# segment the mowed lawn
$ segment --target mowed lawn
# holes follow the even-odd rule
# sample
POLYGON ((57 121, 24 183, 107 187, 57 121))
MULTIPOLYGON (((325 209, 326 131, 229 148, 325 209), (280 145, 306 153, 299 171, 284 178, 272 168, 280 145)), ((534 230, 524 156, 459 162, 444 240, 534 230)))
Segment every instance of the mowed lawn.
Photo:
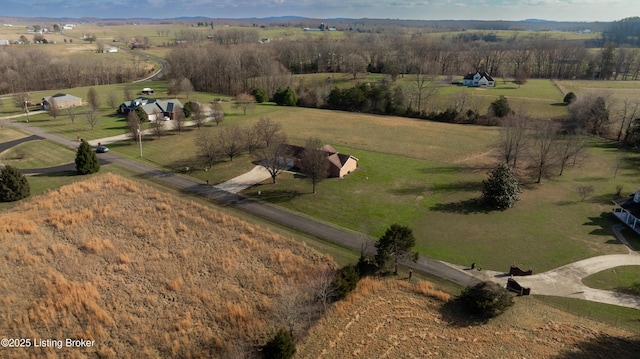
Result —
MULTIPOLYGON (((480 196, 481 184, 489 167, 495 162, 493 147, 500 129, 493 127, 447 124, 412 119, 313 109, 277 107, 271 104, 258 105, 244 114, 229 103, 224 103, 225 121, 219 126, 209 124, 201 130, 192 129, 181 134, 171 134, 158 139, 149 136, 143 143, 144 158, 159 166, 178 171, 189 165, 191 176, 217 184, 253 168, 253 158, 248 154, 216 165, 208 172, 197 160, 196 138, 200 132, 209 131, 213 134, 226 126, 235 125, 245 128, 264 116, 282 124, 292 143, 301 144, 312 136, 360 159, 358 170, 342 179, 329 179, 320 184, 316 194, 310 194, 311 184, 290 174, 281 176, 276 185, 267 183, 247 190, 246 194, 313 217, 378 238, 391 223, 405 224, 413 227, 421 254, 459 264, 478 263, 485 268, 504 271, 512 261, 539 272, 594 255, 625 252, 612 235, 610 229, 615 222, 610 214, 611 202, 617 185, 622 185, 625 193, 636 190, 638 154, 626 154, 627 164, 613 180, 613 164, 618 154, 614 147, 603 141, 593 141, 587 159, 575 168, 569 168, 563 176, 546 180, 540 185, 531 184, 527 176, 522 199, 514 208, 503 212, 485 212, 473 201, 480 196), (576 191, 579 185, 593 185, 595 194, 582 202, 576 191)), ((138 156, 138 148, 132 141, 111 146, 112 150, 133 158, 138 156)))
MULTIPOLYGON (((493 148, 499 129, 492 127, 446 124, 405 118, 378 116, 345 112, 260 105, 243 115, 241 111, 225 103, 226 118, 220 126, 209 124, 200 130, 191 129, 181 134, 171 134, 158 139, 149 135, 143 144, 144 160, 178 172, 186 166, 190 167, 189 175, 214 184, 241 174, 253 167, 253 159, 248 153, 231 161, 223 161, 207 172, 197 158, 196 137, 207 130, 213 135, 226 126, 237 125, 243 128, 250 126, 261 117, 268 117, 282 124, 292 143, 301 144, 310 136, 315 136, 344 153, 348 153, 360 159, 358 170, 342 179, 329 179, 321 183, 316 194, 311 194, 311 183, 290 174, 283 174, 275 185, 268 183, 247 190, 246 194, 336 225, 362 232, 377 239, 392 222, 413 227, 421 254, 459 264, 478 263, 488 269, 505 270, 513 262, 532 268, 537 272, 595 255, 609 253, 621 253, 625 250, 615 241, 610 229, 615 222, 609 213, 616 185, 621 184, 628 193, 637 187, 637 154, 629 154, 629 166, 621 170, 614 181, 612 166, 618 153, 605 142, 594 141, 587 159, 575 168, 569 168, 562 177, 554 177, 540 185, 526 184, 521 201, 512 209, 502 212, 485 212, 473 201, 480 196, 481 183, 495 159, 493 148), (593 185, 595 194, 583 202, 577 194, 578 185, 593 185)), ((139 157, 138 148, 132 141, 110 146, 112 150, 132 158, 139 157)))

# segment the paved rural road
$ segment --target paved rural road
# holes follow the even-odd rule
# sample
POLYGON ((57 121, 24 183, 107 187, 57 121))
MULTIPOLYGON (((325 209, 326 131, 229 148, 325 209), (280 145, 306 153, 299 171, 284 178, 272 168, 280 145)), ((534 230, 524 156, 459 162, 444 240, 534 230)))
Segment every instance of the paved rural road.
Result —
MULTIPOLYGON (((279 224, 336 244, 358 251, 362 248, 363 243, 368 242, 367 248, 374 248, 372 239, 355 232, 340 228, 321 222, 265 204, 198 182, 193 179, 150 166, 143 163, 121 157, 110 152, 98 155, 102 163, 113 163, 136 173, 143 177, 148 177, 156 179, 181 190, 192 192, 213 200, 218 203, 236 208, 279 224)), ((410 268, 442 278, 463 286, 468 286, 477 283, 478 279, 459 269, 440 261, 421 256, 416 263, 410 262, 405 264, 410 268)), ((14 122, 7 125, 23 130, 73 149, 77 148, 78 142, 45 131, 39 128, 30 126, 23 122, 14 122)), ((44 173, 41 168, 38 173, 44 173)))
MULTIPOLYGON (((179 175, 109 153, 98 155, 102 164, 113 163, 137 173, 142 177, 152 177, 180 190, 193 192, 223 205, 231 206, 279 224, 358 251, 367 243, 366 248, 374 248, 374 240, 358 233, 343 229, 240 196, 234 193, 198 182, 191 178, 179 175)), ((590 288, 582 284, 583 278, 600 271, 623 265, 640 265, 640 254, 631 250, 629 254, 600 256, 586 259, 543 273, 525 277, 516 277, 517 281, 523 286, 532 288, 533 294, 561 296, 617 305, 640 309, 640 297, 590 288)), ((440 277, 463 286, 469 286, 483 280, 492 280, 505 286, 508 276, 504 273, 486 270, 478 271, 421 256, 416 263, 405 263, 409 268, 440 277)), ((24 123, 12 123, 13 126, 35 134, 34 136, 11 142, 23 142, 27 140, 45 138, 75 149, 78 143, 30 126, 24 123)), ((615 225, 613 229, 617 238, 629 248, 631 248, 620 232, 622 225, 615 225)), ((68 165, 46 169, 46 172, 67 170, 68 165)), ((7 147, 8 143, 0 145, 0 149, 7 147)), ((31 170, 42 174, 45 170, 31 170)))

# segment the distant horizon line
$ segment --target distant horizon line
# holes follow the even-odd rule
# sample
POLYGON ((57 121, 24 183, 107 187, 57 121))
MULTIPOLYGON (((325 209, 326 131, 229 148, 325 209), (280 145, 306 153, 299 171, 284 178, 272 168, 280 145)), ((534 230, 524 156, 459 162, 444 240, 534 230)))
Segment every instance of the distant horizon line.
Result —
POLYGON ((92 19, 106 21, 110 20, 112 21, 117 20, 121 21, 132 20, 182 20, 189 19, 196 20, 200 19, 205 20, 256 20, 267 21, 290 20, 319 20, 342 21, 381 20, 404 21, 421 21, 430 22, 434 21, 439 22, 457 21, 494 22, 511 22, 564 23, 608 23, 623 20, 623 19, 607 21, 601 20, 551 20, 535 18, 531 18, 518 20, 507 20, 495 19, 491 20, 481 19, 419 19, 397 18, 386 18, 364 17, 360 18, 344 17, 314 17, 291 15, 256 17, 220 17, 198 16, 155 17, 107 17, 103 18, 92 16, 81 16, 77 17, 69 16, 62 16, 58 17, 52 16, 22 16, 0 15, 0 19, 8 19, 12 18, 19 19, 49 19, 53 20, 58 19, 73 19, 77 20, 92 19))

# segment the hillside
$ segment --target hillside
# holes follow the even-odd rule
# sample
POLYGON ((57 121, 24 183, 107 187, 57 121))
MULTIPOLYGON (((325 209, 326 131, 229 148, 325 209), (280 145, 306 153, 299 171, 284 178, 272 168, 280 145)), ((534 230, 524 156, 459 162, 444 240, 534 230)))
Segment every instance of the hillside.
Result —
POLYGON ((455 307, 419 293, 414 286, 404 281, 363 279, 355 292, 344 303, 339 303, 312 329, 308 338, 298 348, 297 358, 540 358, 640 358, 640 337, 587 319, 571 315, 541 303, 533 297, 516 297, 516 305, 504 314, 486 324, 469 322, 455 307))
MULTIPOLYGON (((333 264, 331 260, 296 242, 251 225, 202 205, 182 200, 114 175, 107 174, 97 176, 27 200, 8 212, 0 214, 0 271, 2 279, 0 286, 0 331, 4 337, 43 340, 87 339, 95 341, 92 348, 54 348, 2 348, 2 357, 98 357, 115 358, 174 357, 248 357, 255 346, 263 344, 288 317, 280 310, 283 302, 291 303, 291 298, 306 298, 290 295, 308 285, 315 272, 333 264)), ((296 326, 301 329, 319 313, 316 307, 301 299, 297 305, 309 315, 294 317, 296 326)))

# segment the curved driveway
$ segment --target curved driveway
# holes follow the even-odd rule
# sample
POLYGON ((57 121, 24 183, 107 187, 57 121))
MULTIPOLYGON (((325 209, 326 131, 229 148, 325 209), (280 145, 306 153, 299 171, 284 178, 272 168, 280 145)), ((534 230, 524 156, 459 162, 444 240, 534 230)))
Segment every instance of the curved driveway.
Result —
MULTIPOLYGON (((179 175, 110 153, 100 154, 100 159, 106 163, 113 163, 137 173, 142 177, 153 178, 179 189, 195 193, 213 200, 219 204, 233 207, 282 225, 357 251, 363 248, 374 248, 374 241, 370 238, 358 233, 305 217, 301 215, 249 199, 228 191, 198 182, 192 178, 179 175)), ((517 281, 523 286, 532 288, 532 294, 563 296, 619 305, 640 309, 640 297, 593 289, 583 285, 581 279, 589 275, 607 269, 623 265, 640 265, 640 254, 631 251, 626 255, 616 255, 600 256, 569 264, 551 271, 526 277, 517 277, 517 281)), ((471 271, 466 268, 421 256, 416 263, 404 263, 410 268, 440 277, 463 286, 472 285, 482 280, 491 280, 506 285, 507 274, 490 271, 471 271)), ((77 142, 62 137, 22 123, 13 123, 9 125, 31 132, 36 135, 73 148, 78 146, 77 142)), ((615 225, 614 232, 620 241, 628 245, 620 233, 621 225, 615 225)))

